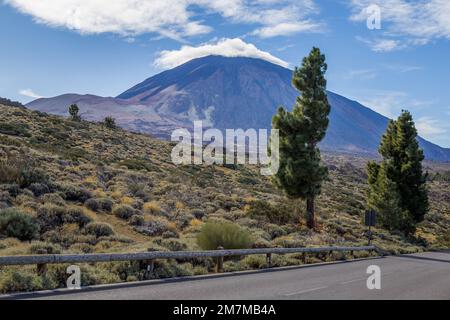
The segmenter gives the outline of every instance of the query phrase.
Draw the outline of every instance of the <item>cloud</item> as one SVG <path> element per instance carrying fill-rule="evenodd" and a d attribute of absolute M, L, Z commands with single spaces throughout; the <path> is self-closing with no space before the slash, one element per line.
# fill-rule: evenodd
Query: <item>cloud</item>
<path fill-rule="evenodd" d="M 405 105 L 407 105 L 408 97 L 407 93 L 401 91 L 379 90 L 369 90 L 363 93 L 363 98 L 359 99 L 355 99 L 360 102 L 364 105 L 385 116 L 389 118 L 395 118 L 399 115 L 401 110 L 405 108 Z"/>
<path fill-rule="evenodd" d="M 377 75 L 376 71 L 373 69 L 359 69 L 355 70 L 349 70 L 347 74 L 343 77 L 348 80 L 353 79 L 358 79 L 367 80 L 374 79 Z"/>
<path fill-rule="evenodd" d="M 366 44 L 375 52 L 389 52 L 401 49 L 403 48 L 403 44 L 400 41 L 391 39 L 384 39 L 380 38 L 376 39 L 367 39 L 360 37 L 356 37 L 356 39 Z"/>
<path fill-rule="evenodd" d="M 400 42 L 396 40 L 388 39 L 380 39 L 373 42 L 371 43 L 371 47 L 373 51 L 378 52 L 388 52 L 396 50 L 401 48 Z"/>
<path fill-rule="evenodd" d="M 361 22 L 365 22 L 368 17 L 366 10 L 369 5 L 377 4 L 381 10 L 382 31 L 384 39 L 374 40 L 370 42 L 376 42 L 371 47 L 374 51 L 383 52 L 389 52 L 395 49 L 402 49 L 411 46 L 420 45 L 424 45 L 435 39 L 450 39 L 450 1 L 446 0 L 415 0 L 411 1 L 401 0 L 378 0 L 374 2 L 373 0 L 351 0 L 350 4 L 352 11 L 351 20 Z"/>
<path fill-rule="evenodd" d="M 5 0 L 5 2 L 19 11 L 32 16 L 36 22 L 53 27 L 62 27 L 84 34 L 117 33 L 125 37 L 148 33 L 155 33 L 159 35 L 181 41 L 184 37 L 188 37 L 207 34 L 214 29 L 204 22 L 206 16 L 218 14 L 228 22 L 255 25 L 258 31 L 254 34 L 263 37 L 286 35 L 294 33 L 311 31 L 317 25 L 309 17 L 319 12 L 313 0 L 224 0 L 218 1 L 202 0 L 69 0 Z"/>
<path fill-rule="evenodd" d="M 383 64 L 384 67 L 389 70 L 401 73 L 405 73 L 410 72 L 423 70 L 425 68 L 418 66 L 411 65 L 393 64 Z"/>
<path fill-rule="evenodd" d="M 269 38 L 279 36 L 285 36 L 301 32 L 309 32 L 320 31 L 321 25 L 314 22 L 308 21 L 303 22 L 299 22 L 281 23 L 276 25 L 260 28 L 252 32 L 252 35 L 256 35 L 262 38 Z"/>
<path fill-rule="evenodd" d="M 33 90 L 29 89 L 23 89 L 19 91 L 19 94 L 23 96 L 35 99 L 45 98 L 44 97 L 34 92 Z"/>
<path fill-rule="evenodd" d="M 219 55 L 227 57 L 249 57 L 262 59 L 267 61 L 284 67 L 289 67 L 288 63 L 274 56 L 267 52 L 260 50 L 254 45 L 237 38 L 231 39 L 225 38 L 213 43 L 207 43 L 196 47 L 185 45 L 178 50 L 167 50 L 159 52 L 154 64 L 161 69 L 167 69 L 175 67 L 193 59 L 210 55 Z"/>
<path fill-rule="evenodd" d="M 415 121 L 416 127 L 420 135 L 424 136 L 425 137 L 434 137 L 442 135 L 446 133 L 447 133 L 448 125 L 447 125 L 441 121 L 430 117 L 421 117 Z"/>

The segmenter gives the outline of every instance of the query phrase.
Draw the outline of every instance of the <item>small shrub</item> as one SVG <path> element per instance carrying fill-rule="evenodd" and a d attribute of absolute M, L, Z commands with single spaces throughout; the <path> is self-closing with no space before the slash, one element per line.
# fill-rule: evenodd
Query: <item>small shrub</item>
<path fill-rule="evenodd" d="M 99 198 L 98 201 L 100 205 L 101 210 L 105 212 L 111 212 L 113 207 L 114 203 L 111 199 L 107 198 Z"/>
<path fill-rule="evenodd" d="M 29 187 L 32 183 L 39 183 L 46 182 L 48 178 L 44 172 L 36 167 L 34 160 L 28 156 L 24 154 L 17 154 L 7 152 L 5 158 L 0 159 L 0 184 L 16 184 L 23 188 Z"/>
<path fill-rule="evenodd" d="M 29 127 L 27 124 L 19 123 L 12 123 L 0 122 L 0 133 L 8 135 L 26 137 L 30 137 L 31 135 L 29 132 Z"/>
<path fill-rule="evenodd" d="M 85 201 L 84 206 L 91 210 L 95 212 L 98 212 L 100 209 L 100 204 L 98 200 L 93 198 L 92 198 Z"/>
<path fill-rule="evenodd" d="M 158 214 L 161 212 L 161 208 L 159 204 L 155 201 L 150 201 L 152 202 L 148 202 L 143 205 L 143 209 L 145 213 L 152 214 Z"/>
<path fill-rule="evenodd" d="M 12 204 L 12 199 L 8 191 L 0 191 L 0 201 L 8 204 Z"/>
<path fill-rule="evenodd" d="M 242 262 L 243 265 L 246 266 L 251 269 L 258 269 L 266 267 L 267 263 L 265 257 L 258 255 L 251 255 L 246 257 L 245 257 Z"/>
<path fill-rule="evenodd" d="M 145 222 L 144 219 L 145 218 L 141 215 L 134 215 L 130 217 L 129 224 L 135 226 L 143 226 Z"/>
<path fill-rule="evenodd" d="M 236 249 L 247 248 L 251 246 L 252 240 L 249 232 L 238 225 L 230 222 L 224 222 L 214 221 L 205 223 L 197 236 L 197 242 L 200 247 L 205 250 L 214 250 L 221 246 L 225 249 Z"/>
<path fill-rule="evenodd" d="M 23 241 L 26 240 L 31 240 L 37 238 L 39 234 L 39 226 L 33 218 L 26 214 L 14 208 L 11 208 L 0 211 L 0 236 L 5 237 L 11 237 L 16 238 Z"/>
<path fill-rule="evenodd" d="M 137 158 L 139 159 L 128 159 L 120 161 L 119 164 L 120 166 L 124 166 L 131 170 L 142 171 L 140 170 L 151 171 L 159 171 L 159 169 L 148 159 L 143 159 Z"/>
<path fill-rule="evenodd" d="M 148 201 L 149 199 L 148 188 L 148 184 L 146 183 L 133 183 L 128 185 L 128 189 L 131 195 L 133 195 L 133 196 L 141 199 L 144 201 Z"/>
<path fill-rule="evenodd" d="M 0 144 L 2 144 L 8 146 L 13 146 L 20 147 L 22 144 L 20 140 L 19 139 L 7 136 L 0 136 Z"/>
<path fill-rule="evenodd" d="M 266 201 L 257 200 L 259 201 L 252 201 L 246 209 L 246 213 L 252 218 L 257 219 L 261 219 L 265 220 L 270 223 L 274 224 L 281 225 L 298 222 L 298 217 L 295 213 L 295 211 L 290 205 L 286 204 L 277 204 L 276 206 Z"/>
<path fill-rule="evenodd" d="M 162 237 L 166 239 L 169 238 L 178 238 L 179 236 L 177 232 L 172 231 L 168 230 L 169 231 L 165 231 L 162 235 Z"/>
<path fill-rule="evenodd" d="M 183 243 L 178 240 L 172 239 L 164 239 L 158 244 L 170 250 L 171 251 L 182 251 L 187 249 L 187 245 Z"/>
<path fill-rule="evenodd" d="M 8 270 L 0 273 L 0 293 L 25 292 L 41 290 L 43 286 L 42 283 L 42 279 L 37 275 L 30 272 L 26 272 L 15 270 Z"/>
<path fill-rule="evenodd" d="M 59 194 L 53 193 L 49 193 L 41 196 L 40 199 L 41 203 L 45 204 L 48 203 L 54 204 L 60 206 L 65 206 L 65 201 Z"/>
<path fill-rule="evenodd" d="M 87 225 L 84 229 L 84 233 L 87 234 L 96 236 L 97 238 L 101 237 L 114 235 L 115 233 L 111 226 L 110 225 L 106 223 L 96 222 L 92 222 Z"/>
<path fill-rule="evenodd" d="M 94 248 L 91 245 L 87 243 L 76 243 L 70 247 L 70 251 L 76 253 L 81 253 L 88 254 L 94 252 Z"/>
<path fill-rule="evenodd" d="M 155 219 L 150 220 L 152 221 L 147 222 L 142 226 L 135 227 L 136 231 L 149 236 L 160 236 L 166 232 L 167 231 L 171 231 L 175 232 L 176 230 L 166 219 L 162 218 L 159 218 Z"/>
<path fill-rule="evenodd" d="M 117 217 L 122 219 L 127 220 L 133 216 L 133 215 L 138 214 L 138 211 L 132 207 L 128 205 L 118 205 L 114 207 L 112 213 Z"/>
<path fill-rule="evenodd" d="M 28 189 L 32 191 L 35 196 L 38 197 L 42 195 L 50 192 L 50 190 L 47 184 L 43 183 L 32 183 L 29 187 L 28 185 Z"/>
<path fill-rule="evenodd" d="M 83 227 L 89 223 L 91 222 L 91 218 L 87 217 L 82 208 L 74 207 L 69 207 L 67 210 L 67 216 L 65 222 L 66 223 L 74 223 L 78 225 L 79 227 Z"/>
<path fill-rule="evenodd" d="M 80 227 L 84 226 L 92 220 L 85 215 L 82 209 L 74 207 L 69 207 L 69 208 L 57 206 L 52 204 L 46 204 L 39 207 L 37 211 L 37 218 L 42 230 L 45 232 L 51 230 L 56 227 L 59 227 L 65 224 L 74 223 Z"/>
<path fill-rule="evenodd" d="M 116 129 L 116 125 L 115 120 L 113 117 L 109 116 L 107 118 L 106 116 L 103 122 L 103 124 L 106 128 L 111 129 Z"/>
<path fill-rule="evenodd" d="M 114 202 L 111 200 L 107 198 L 92 198 L 87 200 L 86 200 L 84 204 L 87 208 L 95 212 L 103 211 L 106 212 L 111 212 Z"/>
<path fill-rule="evenodd" d="M 193 219 L 192 221 L 191 219 L 190 225 L 195 228 L 201 226 L 203 223 L 204 222 L 198 219 Z"/>
<path fill-rule="evenodd" d="M 31 246 L 28 251 L 29 254 L 60 254 L 62 250 L 60 246 L 58 245 L 45 242 L 34 242 Z"/>
<path fill-rule="evenodd" d="M 23 192 L 18 184 L 12 183 L 14 184 L 6 184 L 0 185 L 0 190 L 8 191 L 7 192 L 11 195 L 9 196 L 15 197 L 19 196 L 20 193 Z"/>
<path fill-rule="evenodd" d="M 203 210 L 199 209 L 192 209 L 190 212 L 190 213 L 195 219 L 199 219 L 200 220 L 205 216 L 205 212 Z"/>
<path fill-rule="evenodd" d="M 76 201 L 84 203 L 87 199 L 91 198 L 92 196 L 90 192 L 84 188 L 68 183 L 57 184 L 57 189 L 59 190 L 60 194 L 65 200 L 72 201 Z"/>
<path fill-rule="evenodd" d="M 281 226 L 273 224 L 269 224 L 265 226 L 265 229 L 269 234 L 272 240 L 278 237 L 286 235 L 287 233 Z"/>

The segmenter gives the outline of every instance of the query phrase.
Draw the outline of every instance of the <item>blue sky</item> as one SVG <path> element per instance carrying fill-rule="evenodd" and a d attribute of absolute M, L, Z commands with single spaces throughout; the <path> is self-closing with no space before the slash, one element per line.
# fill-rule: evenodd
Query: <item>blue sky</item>
<path fill-rule="evenodd" d="M 450 62 L 450 1 L 444 0 L 415 1 L 395 0 L 337 0 L 226 0 L 218 1 L 196 0 L 45 0 L 0 0 L 0 96 L 24 102 L 30 101 L 37 97 L 50 97 L 65 93 L 90 93 L 105 96 L 116 96 L 133 85 L 163 70 L 177 65 L 193 57 L 213 53 L 259 57 L 292 68 L 297 65 L 313 46 L 318 46 L 326 54 L 328 65 L 328 89 L 355 100 L 389 117 L 395 117 L 403 109 L 411 110 L 421 136 L 442 146 L 450 147 Z M 381 29 L 368 29 L 366 21 L 374 12 L 371 4 L 376 4 L 381 16 Z"/>

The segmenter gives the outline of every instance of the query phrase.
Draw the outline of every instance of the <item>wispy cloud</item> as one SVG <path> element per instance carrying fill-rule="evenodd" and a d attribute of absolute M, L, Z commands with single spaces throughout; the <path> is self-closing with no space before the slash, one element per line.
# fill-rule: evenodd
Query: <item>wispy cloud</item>
<path fill-rule="evenodd" d="M 414 0 L 410 1 L 404 0 L 351 0 L 350 3 L 352 10 L 351 20 L 361 22 L 365 22 L 368 17 L 366 10 L 369 6 L 375 4 L 379 6 L 381 10 L 382 28 L 382 37 L 378 32 L 374 33 L 376 38 L 367 39 L 367 42 L 373 51 L 382 52 L 388 52 L 406 48 L 410 46 L 421 45 L 426 44 L 435 39 L 443 38 L 450 39 L 450 1 L 446 0 Z"/>
<path fill-rule="evenodd" d="M 380 90 L 369 90 L 363 93 L 363 98 L 356 99 L 366 106 L 387 117 L 392 118 L 397 117 L 399 113 L 402 109 L 407 108 L 408 94 L 404 92 L 400 91 Z"/>
<path fill-rule="evenodd" d="M 279 36 L 286 36 L 301 32 L 317 32 L 321 30 L 322 25 L 311 21 L 305 21 L 301 22 L 289 22 L 280 23 L 276 25 L 272 25 L 266 26 L 262 28 L 256 29 L 251 35 L 256 35 L 262 38 L 269 38 Z"/>
<path fill-rule="evenodd" d="M 34 90 L 28 89 L 23 89 L 19 91 L 19 94 L 23 96 L 31 98 L 36 99 L 44 98 L 44 96 L 38 94 L 33 91 Z"/>
<path fill-rule="evenodd" d="M 161 69 L 166 69 L 175 67 L 195 58 L 211 55 L 220 55 L 228 57 L 249 57 L 262 59 L 284 67 L 288 67 L 288 63 L 278 58 L 267 52 L 260 50 L 253 44 L 244 42 L 244 41 L 238 38 L 230 39 L 225 38 L 211 43 L 206 43 L 195 47 L 186 45 L 181 47 L 179 50 L 167 50 L 159 52 L 154 64 Z"/>
<path fill-rule="evenodd" d="M 400 41 L 391 39 L 384 39 L 380 38 L 374 39 L 368 39 L 358 36 L 357 35 L 356 39 L 366 44 L 375 52 L 389 52 L 402 49 L 404 46 Z"/>
<path fill-rule="evenodd" d="M 373 79 L 377 76 L 377 72 L 373 69 L 357 69 L 353 70 L 349 70 L 345 76 L 343 77 L 348 80 L 354 79 L 365 80 L 367 80 Z"/>
<path fill-rule="evenodd" d="M 31 15 L 36 22 L 48 25 L 52 27 L 63 27 L 84 34 L 115 33 L 127 37 L 147 33 L 153 33 L 180 41 L 187 37 L 207 34 L 212 31 L 213 27 L 205 22 L 205 17 L 212 14 L 217 14 L 231 23 L 244 24 L 256 26 L 255 35 L 266 38 L 270 37 L 288 35 L 300 32 L 311 32 L 321 24 L 313 20 L 313 16 L 318 12 L 318 8 L 313 0 L 223 0 L 219 1 L 201 0 L 79 0 L 5 0 L 5 2 L 21 12 Z"/>
<path fill-rule="evenodd" d="M 416 127 L 420 135 L 421 135 L 427 138 L 432 138 L 438 136 L 440 136 L 448 132 L 448 127 L 449 127 L 447 123 L 437 119 L 430 117 L 421 117 L 415 121 Z"/>
<path fill-rule="evenodd" d="M 277 51 L 281 52 L 291 48 L 295 47 L 295 44 L 287 44 L 287 45 L 279 47 L 276 48 Z"/>
<path fill-rule="evenodd" d="M 383 67 L 389 70 L 401 73 L 405 73 L 410 72 L 423 70 L 424 68 L 420 66 L 411 65 L 395 64 L 383 64 Z"/>

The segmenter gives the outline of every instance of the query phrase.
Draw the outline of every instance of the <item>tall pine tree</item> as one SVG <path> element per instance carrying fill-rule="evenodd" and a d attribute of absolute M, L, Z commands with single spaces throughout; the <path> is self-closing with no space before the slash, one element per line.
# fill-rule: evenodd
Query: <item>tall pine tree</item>
<path fill-rule="evenodd" d="M 367 168 L 369 188 L 368 193 L 368 206 L 380 213 L 380 220 L 384 227 L 391 229 L 395 229 L 410 233 L 414 231 L 414 225 L 422 221 L 428 209 L 428 199 L 426 185 L 426 176 L 423 172 L 421 163 L 424 158 L 423 152 L 419 147 L 417 140 L 417 132 L 411 114 L 404 110 L 397 120 L 391 120 L 383 137 L 378 152 L 384 157 L 380 165 L 372 161 L 368 163 Z"/>
<path fill-rule="evenodd" d="M 306 199 L 308 228 L 316 228 L 315 211 L 315 198 L 321 191 L 322 182 L 328 175 L 327 168 L 321 164 L 320 152 L 317 145 L 325 136 L 329 121 L 330 106 L 326 94 L 326 82 L 325 75 L 327 68 L 325 57 L 318 48 L 313 48 L 308 56 L 303 59 L 301 68 L 296 68 L 294 72 L 292 82 L 301 94 L 297 99 L 292 112 L 286 111 L 283 107 L 279 108 L 277 113 L 273 118 L 273 129 L 279 129 L 280 139 L 280 168 L 274 177 L 275 185 L 284 190 L 288 197 Z"/>

